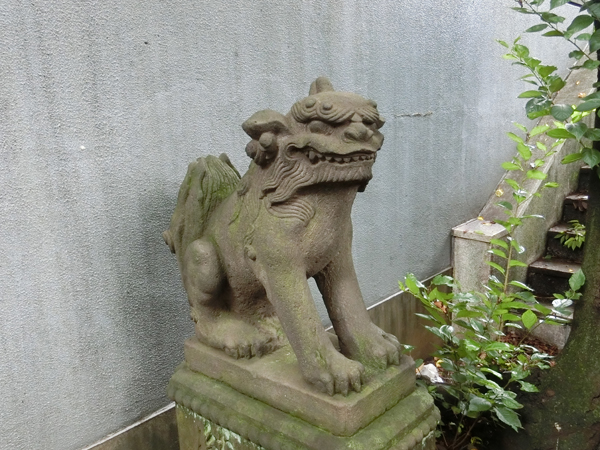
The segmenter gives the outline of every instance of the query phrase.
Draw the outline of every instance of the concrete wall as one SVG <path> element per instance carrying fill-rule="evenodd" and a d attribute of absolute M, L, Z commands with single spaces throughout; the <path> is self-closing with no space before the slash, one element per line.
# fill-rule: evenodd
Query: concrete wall
<path fill-rule="evenodd" d="M 521 73 L 499 58 L 503 50 L 493 39 L 510 39 L 528 26 L 526 19 L 508 10 L 512 0 L 317 0 L 214 1 L 170 0 L 0 0 L 0 387 L 0 449 L 68 450 L 81 448 L 166 404 L 165 386 L 174 367 L 182 358 L 182 341 L 193 332 L 175 261 L 160 238 L 174 207 L 177 191 L 189 161 L 199 156 L 226 151 L 240 169 L 249 164 L 243 150 L 247 139 L 239 125 L 258 109 L 271 108 L 285 113 L 294 101 L 306 95 L 313 78 L 328 74 L 338 89 L 358 92 L 377 101 L 384 116 L 386 141 L 375 166 L 375 179 L 357 201 L 354 214 L 356 267 L 369 305 L 397 291 L 396 281 L 408 270 L 423 278 L 448 266 L 450 258 L 450 228 L 476 215 L 502 175 L 499 163 L 513 153 L 512 143 L 503 136 L 511 120 L 522 119 L 522 103 L 514 98 L 522 87 L 514 81 Z M 554 42 L 544 55 L 560 50 Z"/>

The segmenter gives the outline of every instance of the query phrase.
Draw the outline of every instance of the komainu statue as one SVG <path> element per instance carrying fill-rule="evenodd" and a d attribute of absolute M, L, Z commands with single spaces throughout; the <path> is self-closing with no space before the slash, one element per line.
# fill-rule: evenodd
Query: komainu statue
<path fill-rule="evenodd" d="M 374 102 L 355 94 L 334 91 L 328 79 L 319 77 L 311 86 L 309 96 L 295 103 L 286 116 L 271 110 L 258 111 L 241 126 L 251 139 L 245 151 L 253 161 L 242 178 L 225 155 L 205 157 L 191 163 L 179 192 L 176 208 L 168 230 L 163 235 L 172 252 L 176 254 L 190 305 L 197 337 L 201 342 L 224 351 L 234 358 L 258 357 L 276 350 L 289 340 L 304 378 L 318 389 L 331 395 L 361 390 L 367 372 L 379 371 L 399 362 L 399 344 L 396 338 L 374 325 L 368 316 L 358 284 L 351 253 L 352 232 L 351 209 L 356 193 L 364 190 L 372 175 L 372 168 L 384 137 L 378 130 L 384 123 Z M 341 351 L 336 350 L 321 323 L 307 281 L 311 276 L 315 279 L 338 337 Z"/>

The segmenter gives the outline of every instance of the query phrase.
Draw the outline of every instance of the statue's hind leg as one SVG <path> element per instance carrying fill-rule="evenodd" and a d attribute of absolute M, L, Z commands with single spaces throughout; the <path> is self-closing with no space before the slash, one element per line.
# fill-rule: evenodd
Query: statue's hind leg
<path fill-rule="evenodd" d="M 262 320 L 260 324 L 254 323 L 251 319 L 231 311 L 227 301 L 227 281 L 214 246 L 209 240 L 199 239 L 190 244 L 186 250 L 182 273 L 183 281 L 191 308 L 191 316 L 195 323 L 195 332 L 198 339 L 206 344 L 224 351 L 229 355 L 235 358 L 259 356 L 272 352 L 283 345 L 283 335 L 277 324 L 272 324 L 267 320 Z"/>

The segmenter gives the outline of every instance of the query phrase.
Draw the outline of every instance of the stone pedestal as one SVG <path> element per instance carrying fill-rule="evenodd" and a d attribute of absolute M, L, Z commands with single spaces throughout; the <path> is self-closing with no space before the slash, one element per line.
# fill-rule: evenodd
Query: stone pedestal
<path fill-rule="evenodd" d="M 435 448 L 433 434 L 439 414 L 426 390 L 415 389 L 415 374 L 413 361 L 404 355 L 399 367 L 390 367 L 384 372 L 373 377 L 360 393 L 351 393 L 346 397 L 338 394 L 332 397 L 317 392 L 302 379 L 294 354 L 289 346 L 261 358 L 234 360 L 222 352 L 206 346 L 193 338 L 185 343 L 185 361 L 176 371 L 169 384 L 168 394 L 177 404 L 177 416 L 181 450 L 216 449 L 249 450 L 259 449 L 272 450 L 335 450 L 342 449 L 365 450 L 429 450 Z"/>

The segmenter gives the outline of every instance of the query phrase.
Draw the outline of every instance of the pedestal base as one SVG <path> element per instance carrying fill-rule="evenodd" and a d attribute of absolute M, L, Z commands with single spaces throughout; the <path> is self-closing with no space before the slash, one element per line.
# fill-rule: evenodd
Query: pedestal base
<path fill-rule="evenodd" d="M 433 450 L 436 445 L 432 435 L 440 415 L 434 405 L 431 397 L 424 389 L 416 389 L 396 405 L 351 436 L 337 436 L 291 415 L 245 395 L 222 383 L 195 372 L 183 365 L 177 369 L 169 384 L 169 394 L 178 404 L 178 422 L 181 450 L 214 449 L 255 450 L 250 444 L 257 444 L 266 450 L 339 450 L 343 449 L 362 450 Z M 209 446 L 203 447 L 212 438 L 223 441 L 223 435 L 232 446 L 227 446 L 225 441 L 214 447 Z M 226 430 L 213 433 L 214 423 Z"/>
<path fill-rule="evenodd" d="M 254 443 L 238 434 L 211 421 L 182 406 L 178 405 L 176 409 L 179 434 L 180 450 L 268 450 L 264 447 Z M 433 430 L 419 440 L 416 432 L 404 440 L 389 448 L 389 450 L 435 450 L 435 438 Z M 279 442 L 274 442 L 272 449 L 286 450 L 299 448 Z M 354 449 L 353 444 L 349 444 L 348 449 Z"/>

